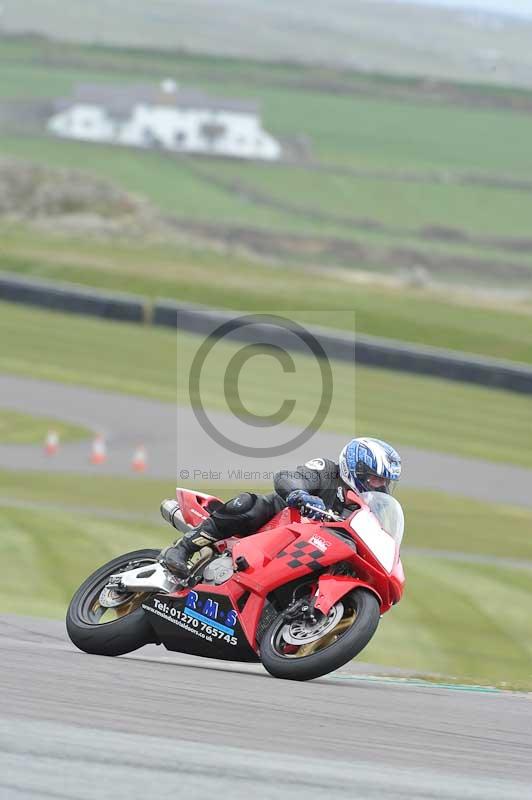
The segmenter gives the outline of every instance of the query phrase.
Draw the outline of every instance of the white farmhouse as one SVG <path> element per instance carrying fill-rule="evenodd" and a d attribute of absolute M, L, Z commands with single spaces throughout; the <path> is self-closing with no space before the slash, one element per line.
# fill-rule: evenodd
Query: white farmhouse
<path fill-rule="evenodd" d="M 281 147 L 278 141 L 263 129 L 257 105 L 246 101 L 216 98 L 199 91 L 179 89 L 173 81 L 165 80 L 159 87 L 148 84 L 118 86 L 101 84 L 83 84 L 77 86 L 71 98 L 57 102 L 55 114 L 48 120 L 48 130 L 54 135 L 94 142 L 110 143 L 140 147 L 162 148 L 178 152 L 214 155 L 241 158 L 275 160 L 281 157 Z"/>

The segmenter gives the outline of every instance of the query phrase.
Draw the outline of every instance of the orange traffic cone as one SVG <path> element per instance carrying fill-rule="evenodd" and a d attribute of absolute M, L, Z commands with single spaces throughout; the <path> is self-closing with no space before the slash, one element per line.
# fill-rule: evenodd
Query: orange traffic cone
<path fill-rule="evenodd" d="M 93 441 L 90 456 L 90 463 L 95 464 L 100 464 L 104 463 L 107 459 L 107 450 L 105 440 L 103 435 L 97 435 Z"/>
<path fill-rule="evenodd" d="M 133 457 L 132 463 L 132 467 L 133 471 L 138 472 L 145 472 L 147 465 L 147 461 L 146 452 L 144 446 L 140 445 L 135 451 Z"/>
<path fill-rule="evenodd" d="M 46 437 L 44 451 L 47 456 L 53 456 L 58 452 L 59 448 L 59 435 L 57 431 L 53 430 L 49 430 Z"/>

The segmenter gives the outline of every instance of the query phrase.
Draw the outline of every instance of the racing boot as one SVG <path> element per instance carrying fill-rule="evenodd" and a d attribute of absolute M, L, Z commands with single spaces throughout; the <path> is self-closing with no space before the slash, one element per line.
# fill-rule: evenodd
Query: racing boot
<path fill-rule="evenodd" d="M 205 546 L 210 546 L 216 541 L 217 537 L 208 531 L 212 524 L 210 519 L 206 519 L 200 526 L 184 534 L 182 538 L 160 552 L 158 559 L 172 574 L 181 579 L 186 579 L 189 575 L 189 571 L 188 562 L 194 553 L 195 553 Z"/>

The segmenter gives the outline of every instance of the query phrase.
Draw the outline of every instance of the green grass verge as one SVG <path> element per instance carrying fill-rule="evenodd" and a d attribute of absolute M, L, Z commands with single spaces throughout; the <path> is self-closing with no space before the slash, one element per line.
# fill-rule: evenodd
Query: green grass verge
<path fill-rule="evenodd" d="M 474 565 L 408 555 L 405 559 L 407 582 L 405 595 L 400 604 L 384 617 L 375 637 L 363 654 L 363 659 L 372 663 L 393 665 L 419 673 L 433 673 L 476 684 L 486 684 L 519 689 L 532 689 L 532 619 L 529 611 L 532 601 L 530 572 L 505 569 L 497 566 Z"/>
<path fill-rule="evenodd" d="M 397 497 L 404 507 L 406 520 L 405 547 L 411 547 L 532 561 L 532 539 L 529 534 L 532 524 L 532 511 L 496 504 L 483 503 L 442 493 L 400 488 Z M 90 475 L 84 476 L 56 473 L 0 470 L 0 504 L 19 503 L 52 505 L 74 511 L 92 508 L 110 512 L 124 512 L 157 517 L 161 500 L 174 497 L 175 479 L 159 480 L 147 477 L 130 478 Z M 208 483 L 184 481 L 180 484 L 227 499 L 246 489 L 258 492 L 269 492 L 273 488 L 267 484 L 242 484 L 213 481 Z M 163 527 L 163 535 L 172 536 L 171 529 Z"/>
<path fill-rule="evenodd" d="M 532 688 L 531 650 L 532 630 L 528 609 L 532 600 L 530 572 L 408 555 L 404 558 L 407 577 L 406 595 L 400 605 L 383 618 L 375 639 L 364 653 L 363 659 L 375 663 L 411 670 L 415 673 L 434 673 L 464 681 L 505 685 L 526 689 Z M 35 509 L 9 507 L 0 503 L 0 557 L 6 569 L 0 592 L 0 612 L 61 617 L 74 590 L 90 571 L 120 553 L 143 547 L 161 548 L 171 537 L 170 529 L 163 524 L 135 523 L 41 508 Z M 519 517 L 514 510 L 492 506 L 487 532 L 478 505 L 462 501 L 454 514 L 442 515 L 442 545 L 449 544 L 460 527 L 489 550 L 492 543 L 497 550 L 501 530 L 516 530 Z M 48 499 L 58 498 L 62 491 L 74 491 L 67 501 L 82 503 L 88 500 L 100 482 L 100 503 L 117 504 L 117 496 L 126 496 L 125 480 L 91 478 L 89 491 L 83 482 L 76 491 L 69 476 L 49 476 L 46 493 Z M 13 498 L 23 495 L 28 500 L 43 496 L 43 489 L 35 477 L 8 476 L 1 474 L 2 485 L 8 484 Z M 420 543 L 416 532 L 416 497 L 420 507 L 437 499 L 410 492 L 402 498 L 407 514 L 407 544 Z M 530 544 L 526 541 L 532 515 L 526 512 L 520 535 L 523 555 L 530 555 Z M 168 494 L 165 482 L 151 481 L 144 497 Z M 130 480 L 130 497 L 137 496 L 141 482 Z M 421 531 L 425 518 L 418 517 L 417 532 Z M 437 544 L 428 534 L 423 544 Z M 21 601 L 20 588 L 23 584 L 25 598 Z M 446 508 L 452 506 L 451 498 L 446 498 Z M 220 494 L 227 494 L 227 485 Z"/>
<path fill-rule="evenodd" d="M 38 417 L 10 410 L 0 409 L 0 444 L 30 444 L 43 443 L 47 434 L 51 429 L 58 433 L 60 443 L 80 440 L 91 436 L 90 431 L 82 427 L 54 419 Z"/>
<path fill-rule="evenodd" d="M 532 431 L 530 427 L 530 399 L 524 395 L 383 370 L 359 367 L 355 370 L 347 364 L 332 361 L 333 381 L 332 404 L 324 426 L 347 435 L 376 432 L 393 442 L 528 466 L 532 465 Z M 0 336 L 4 346 L 0 358 L 0 371 L 142 395 L 171 402 L 178 396 L 180 403 L 189 405 L 188 377 L 192 360 L 202 339 L 163 329 L 102 321 L 0 304 Z M 310 421 L 321 400 L 319 374 L 315 361 L 302 355 L 294 355 L 295 372 L 282 376 L 279 363 L 268 355 L 258 355 L 249 360 L 240 373 L 239 385 L 243 402 L 253 414 L 274 413 L 287 396 L 296 398 L 296 405 L 289 421 L 305 425 Z M 227 411 L 223 388 L 225 370 L 237 347 L 219 343 L 206 361 L 201 384 L 202 399 L 206 406 Z M 494 442 L 504 442 L 504 448 L 494 446 Z"/>
<path fill-rule="evenodd" d="M 111 519 L 94 518 L 44 509 L 36 510 L 9 508 L 0 508 L 0 549 L 3 564 L 9 566 L 0 589 L 0 607 L 4 613 L 30 614 L 55 617 L 62 616 L 74 590 L 91 571 L 101 564 L 121 553 L 144 547 L 162 547 L 170 539 L 164 527 L 147 523 L 121 522 Z M 24 587 L 22 599 L 20 587 Z"/>
<path fill-rule="evenodd" d="M 338 328 L 355 315 L 357 332 L 532 363 L 532 328 L 529 306 L 492 307 L 479 305 L 472 298 L 417 289 L 376 287 L 350 282 L 347 275 L 325 270 L 311 275 L 305 269 L 267 266 L 238 253 L 229 254 L 182 245 L 165 245 L 154 242 L 98 242 L 40 233 L 15 226 L 4 226 L 0 227 L 0 268 L 26 275 L 70 281 L 111 290 L 124 290 L 150 297 L 160 297 L 246 311 L 272 310 L 296 314 L 298 319 L 312 321 L 316 310 L 320 311 L 320 323 Z M 337 312 L 350 311 L 348 317 Z"/>
<path fill-rule="evenodd" d="M 163 480 L 150 478 L 145 475 L 134 477 L 125 477 L 69 474 L 65 473 L 12 471 L 3 469 L 0 473 L 0 504 L 12 502 L 52 505 L 69 508 L 73 511 L 80 508 L 87 510 L 92 508 L 110 512 L 137 514 L 143 517 L 151 514 L 155 519 L 159 513 L 160 502 L 165 498 L 172 498 L 175 494 L 175 479 Z M 224 497 L 229 497 L 233 491 L 230 486 L 223 486 Z M 172 535 L 169 527 L 165 533 Z"/>

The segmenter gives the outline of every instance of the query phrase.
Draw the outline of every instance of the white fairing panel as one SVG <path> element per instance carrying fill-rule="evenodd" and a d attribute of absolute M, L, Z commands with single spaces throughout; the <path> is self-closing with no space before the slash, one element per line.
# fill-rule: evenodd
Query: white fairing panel
<path fill-rule="evenodd" d="M 351 522 L 351 527 L 360 538 L 367 546 L 382 565 L 388 572 L 392 571 L 395 562 L 396 544 L 394 539 L 381 528 L 376 518 L 370 511 L 365 510 L 361 510 L 355 514 Z"/>

